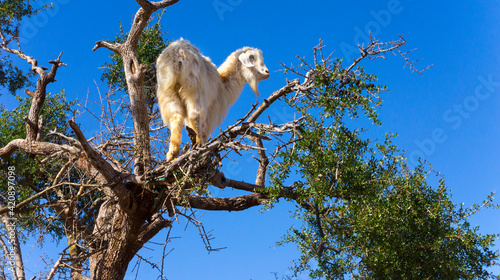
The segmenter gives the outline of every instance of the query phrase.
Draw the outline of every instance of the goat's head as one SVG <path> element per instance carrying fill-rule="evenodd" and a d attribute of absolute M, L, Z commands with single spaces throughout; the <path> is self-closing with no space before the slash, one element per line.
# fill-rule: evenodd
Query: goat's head
<path fill-rule="evenodd" d="M 248 82 L 253 92 L 259 97 L 258 82 L 265 79 L 269 78 L 269 71 L 264 63 L 264 59 L 261 50 L 253 48 L 244 48 L 242 53 L 238 57 L 242 65 L 242 71 L 246 81 Z"/>

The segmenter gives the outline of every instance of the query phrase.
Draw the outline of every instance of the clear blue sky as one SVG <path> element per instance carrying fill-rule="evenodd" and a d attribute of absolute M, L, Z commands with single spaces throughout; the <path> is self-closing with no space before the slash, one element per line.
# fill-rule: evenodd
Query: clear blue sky
<path fill-rule="evenodd" d="M 336 50 L 335 56 L 349 60 L 355 57 L 351 50 L 366 40 L 367 30 L 382 40 L 396 40 L 401 33 L 407 41 L 407 50 L 418 48 L 410 57 L 424 60 L 417 65 L 423 68 L 433 63 L 433 68 L 420 75 L 403 68 L 404 62 L 401 57 L 389 55 L 388 59 L 365 63 L 365 70 L 374 74 L 391 90 L 383 95 L 385 101 L 380 114 L 383 125 L 372 133 L 394 132 L 400 134 L 396 141 L 411 159 L 421 156 L 429 160 L 434 168 L 443 174 L 456 202 L 479 203 L 491 192 L 499 188 L 500 176 L 500 116 L 500 29 L 499 25 L 500 1 L 423 1 L 400 0 L 368 1 L 268 1 L 230 0 L 192 1 L 182 0 L 166 10 L 162 23 L 170 39 L 186 38 L 197 46 L 218 65 L 235 49 L 247 45 L 262 48 L 272 78 L 260 83 L 261 99 L 286 83 L 279 62 L 298 64 L 295 55 L 311 57 L 313 48 L 323 38 L 327 53 Z M 216 279 L 221 280 L 244 279 L 274 279 L 272 272 L 287 275 L 287 268 L 297 254 L 292 246 L 270 248 L 294 222 L 287 213 L 294 207 L 284 202 L 268 212 L 260 213 L 258 207 L 239 213 L 207 213 L 203 218 L 206 228 L 213 229 L 214 247 L 229 247 L 223 251 L 207 254 L 195 228 L 190 226 L 184 232 L 184 222 L 175 225 L 172 235 L 183 238 L 172 240 L 167 249 L 175 249 L 166 259 L 166 276 L 170 279 Z M 69 97 L 84 100 L 88 92 L 91 100 L 98 100 L 95 79 L 103 91 L 107 88 L 100 83 L 101 65 L 108 60 L 109 50 L 91 51 L 96 41 L 115 37 L 120 20 L 127 29 L 138 7 L 135 1 L 112 0 L 98 1 L 54 0 L 56 9 L 26 23 L 24 51 L 44 65 L 64 50 L 63 61 L 69 65 L 59 70 L 56 83 L 49 86 L 49 91 L 65 89 Z M 487 210 L 472 218 L 472 223 L 480 226 L 483 233 L 500 233 L 500 211 Z M 231 123 L 249 109 L 256 96 L 246 87 L 241 97 L 230 111 L 226 124 Z M 223 167 L 226 177 L 252 182 L 254 176 L 246 173 L 246 161 Z M 277 107 L 270 112 L 277 122 L 293 118 L 293 112 Z M 34 251 L 26 264 L 31 271 L 47 270 L 38 260 L 38 251 Z M 153 257 L 161 252 L 162 246 L 150 244 L 149 248 L 158 249 L 157 254 L 145 248 L 140 254 Z M 156 275 L 143 262 L 139 274 Z M 0 97 L 2 103 L 13 102 L 7 93 Z M 42 251 L 55 254 L 48 241 Z M 161 232 L 154 242 L 163 242 L 166 232 Z M 92 129 L 89 125 L 85 131 L 88 137 L 92 136 Z"/>

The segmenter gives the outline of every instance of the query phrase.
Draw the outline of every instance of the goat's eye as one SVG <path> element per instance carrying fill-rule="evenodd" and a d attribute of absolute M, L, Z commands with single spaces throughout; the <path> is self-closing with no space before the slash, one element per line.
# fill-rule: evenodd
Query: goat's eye
<path fill-rule="evenodd" d="M 249 58 L 249 59 L 252 63 L 255 59 L 255 56 L 254 55 L 250 55 Z"/>

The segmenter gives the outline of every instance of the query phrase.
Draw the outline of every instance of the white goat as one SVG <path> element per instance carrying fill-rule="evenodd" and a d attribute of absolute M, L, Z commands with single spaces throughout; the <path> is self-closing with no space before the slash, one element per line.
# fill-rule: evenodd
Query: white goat
<path fill-rule="evenodd" d="M 254 93 L 259 97 L 258 82 L 269 78 L 269 72 L 263 61 L 262 50 L 246 47 L 234 51 L 218 69 L 209 58 L 202 55 L 199 50 L 188 41 L 182 39 L 171 43 L 161 54 L 156 61 L 157 71 L 157 80 L 158 88 L 157 93 L 160 111 L 164 122 L 170 129 L 170 139 L 169 150 L 167 154 L 167 162 L 179 156 L 182 128 L 184 123 L 196 133 L 196 141 L 198 145 L 203 145 L 216 127 L 221 124 L 230 107 L 238 98 L 247 81 Z"/>

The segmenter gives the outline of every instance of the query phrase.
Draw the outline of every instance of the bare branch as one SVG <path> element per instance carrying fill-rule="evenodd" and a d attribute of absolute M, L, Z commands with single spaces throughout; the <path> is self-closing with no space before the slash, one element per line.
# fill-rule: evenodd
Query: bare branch
<path fill-rule="evenodd" d="M 119 174 L 113 167 L 109 162 L 105 161 L 101 155 L 90 146 L 82 132 L 76 123 L 72 120 L 67 120 L 71 128 L 72 128 L 86 155 L 91 164 L 105 177 L 108 182 L 112 184 L 116 184 L 120 183 Z"/>
<path fill-rule="evenodd" d="M 252 122 L 256 121 L 259 116 L 275 101 L 281 97 L 285 95 L 294 91 L 294 87 L 298 85 L 300 85 L 300 83 L 299 79 L 296 79 L 291 81 L 287 81 L 287 85 L 276 91 L 272 94 L 268 98 L 263 100 L 263 102 L 257 109 L 247 120 L 247 122 Z"/>
<path fill-rule="evenodd" d="M 49 63 L 52 64 L 52 67 L 48 74 L 48 80 L 47 84 L 51 82 L 55 82 L 55 76 L 58 68 L 62 66 L 66 66 L 60 59 L 63 53 L 64 52 L 61 52 L 56 60 L 50 60 Z"/>
<path fill-rule="evenodd" d="M 59 268 L 62 264 L 63 255 L 61 255 L 54 265 L 49 273 L 49 274 L 46 279 L 47 280 L 52 280 L 56 273 Z"/>
<path fill-rule="evenodd" d="M 414 71 L 418 73 L 418 74 L 422 74 L 425 71 L 432 67 L 432 64 L 428 66 L 422 70 L 418 70 L 414 64 L 422 59 L 414 60 L 416 61 L 411 61 L 405 56 L 416 49 L 414 49 L 403 53 L 399 47 L 398 50 L 398 51 L 403 58 L 405 59 L 406 63 L 404 67 L 402 68 L 405 68 L 408 64 L 411 70 L 412 68 L 412 72 Z"/>
<path fill-rule="evenodd" d="M 7 245 L 1 236 L 0 237 L 0 245 L 4 251 L 5 256 L 9 256 L 10 254 L 9 250 Z M 16 264 L 10 258 L 6 258 L 10 261 L 8 261 L 9 265 L 10 266 L 12 270 L 10 271 L 14 272 Z M 18 280 L 17 274 L 15 273 L 13 273 L 14 280 Z"/>
<path fill-rule="evenodd" d="M 143 9 L 148 10 L 153 10 L 154 8 L 153 3 L 149 2 L 151 1 L 145 0 L 136 0 L 136 1 Z"/>
<path fill-rule="evenodd" d="M 268 132 L 282 133 L 289 132 L 292 130 L 297 128 L 300 124 L 300 121 L 305 117 L 300 118 L 284 124 L 279 125 L 273 124 L 253 123 L 249 123 L 249 127 L 256 128 L 263 131 Z"/>
<path fill-rule="evenodd" d="M 32 65 L 31 70 L 35 72 L 41 76 L 39 77 L 43 77 L 45 74 L 45 70 L 48 68 L 38 66 L 38 61 L 32 57 L 27 55 L 21 51 L 7 47 L 6 41 L 2 43 L 4 44 L 0 45 L 3 50 L 12 54 L 16 55 L 27 62 L 28 63 Z"/>
<path fill-rule="evenodd" d="M 174 4 L 178 2 L 180 0 L 164 0 L 160 1 L 152 2 L 151 3 L 157 11 L 159 9 L 165 8 Z"/>
<path fill-rule="evenodd" d="M 230 179 L 226 179 L 226 186 L 231 187 L 235 189 L 247 191 L 251 192 L 255 192 L 259 189 L 263 188 L 263 186 L 246 183 L 242 181 L 238 181 Z"/>
<path fill-rule="evenodd" d="M 191 214 L 185 214 L 179 211 L 176 213 L 184 217 L 199 230 L 199 234 L 208 252 L 219 251 L 226 248 L 213 248 L 210 241 L 214 239 L 210 233 L 206 231 L 204 226 L 202 222 L 196 217 L 195 212 L 192 208 L 191 208 L 187 210 L 191 212 Z"/>
<path fill-rule="evenodd" d="M 132 112 L 134 132 L 134 145 L 135 149 L 134 162 L 134 173 L 141 176 L 146 170 L 150 170 L 152 166 L 151 148 L 149 132 L 149 117 L 147 114 L 147 109 L 143 83 L 144 75 L 148 66 L 141 64 L 137 56 L 137 48 L 140 37 L 152 14 L 157 10 L 175 4 L 178 0 L 163 1 L 153 2 L 145 0 L 136 0 L 141 7 L 137 12 L 125 43 L 121 44 L 112 44 L 102 41 L 97 42 L 93 50 L 95 50 L 101 47 L 105 47 L 118 53 L 122 56 L 127 85 L 129 91 L 130 105 Z"/>
<path fill-rule="evenodd" d="M 144 9 L 148 11 L 154 12 L 159 9 L 165 8 L 174 4 L 178 2 L 180 0 L 166 0 L 158 1 L 154 2 L 146 0 L 136 0 L 137 3 Z"/>
<path fill-rule="evenodd" d="M 17 203 L 15 209 L 21 209 L 26 205 L 27 205 L 33 201 L 34 201 L 44 196 L 51 191 L 52 191 L 56 188 L 61 186 L 63 184 L 59 184 L 48 188 L 26 199 L 19 203 Z M 8 207 L 4 207 L 0 208 L 0 215 L 2 215 L 5 213 L 9 212 L 11 209 Z"/>
<path fill-rule="evenodd" d="M 124 182 L 124 178 L 122 178 L 122 174 L 118 171 L 96 151 L 92 148 L 79 128 L 73 120 L 69 120 L 68 122 L 70 126 L 76 134 L 77 138 L 81 144 L 86 155 L 91 165 L 102 174 L 109 184 L 107 187 L 111 188 L 113 192 L 118 198 L 119 202 L 123 209 L 128 209 L 132 202 L 130 195 L 130 190 L 126 187 Z"/>
<path fill-rule="evenodd" d="M 33 141 L 37 139 L 39 131 L 38 127 L 39 119 L 39 114 L 44 103 L 46 95 L 46 88 L 48 84 L 54 82 L 58 67 L 65 65 L 60 61 L 61 53 L 56 60 L 48 62 L 53 65 L 51 69 L 48 73 L 44 72 L 48 68 L 39 66 L 37 60 L 25 54 L 19 50 L 9 48 L 4 42 L 0 47 L 7 52 L 14 54 L 25 60 L 32 65 L 31 69 L 39 75 L 35 92 L 28 91 L 24 91 L 33 97 L 28 117 L 29 121 L 26 127 L 27 131 L 26 139 Z"/>
<path fill-rule="evenodd" d="M 259 166 L 257 172 L 255 184 L 259 186 L 264 186 L 265 184 L 266 177 L 266 173 L 269 162 L 269 160 L 265 152 L 263 143 L 261 138 L 255 137 L 251 137 L 252 141 L 254 141 L 257 146 L 258 147 L 263 149 L 258 149 L 259 161 Z"/>
<path fill-rule="evenodd" d="M 8 233 L 10 241 L 9 242 L 11 245 L 11 251 L 9 255 L 12 254 L 14 257 L 14 263 L 9 265 L 14 265 L 13 270 L 16 279 L 25 279 L 25 270 L 22 257 L 20 243 L 15 227 L 10 223 L 11 219 L 6 216 L 8 215 L 1 215 L 1 219 Z"/>
<path fill-rule="evenodd" d="M 183 154 L 171 162 L 169 164 L 166 168 L 164 172 L 166 176 L 168 176 L 182 164 L 183 164 L 211 151 L 215 151 L 215 150 L 219 149 L 223 142 L 219 141 L 215 141 L 213 142 L 208 144 L 204 146 L 199 148 L 193 149 Z M 161 168 L 156 172 L 163 169 L 165 167 Z"/>
<path fill-rule="evenodd" d="M 256 206 L 261 205 L 265 197 L 257 192 L 252 194 L 228 198 L 214 198 L 198 196 L 189 196 L 187 199 L 187 206 L 182 199 L 178 200 L 174 199 L 174 204 L 181 206 L 186 206 L 199 209 L 219 211 L 240 211 Z"/>
<path fill-rule="evenodd" d="M 39 155 L 50 155 L 56 152 L 61 151 L 67 152 L 75 156 L 79 154 L 79 150 L 74 147 L 66 145 L 61 145 L 48 142 L 44 142 L 30 141 L 23 139 L 15 139 L 10 142 L 4 147 L 0 149 L 0 156 L 2 159 L 6 159 L 10 157 L 13 153 L 20 149 L 25 151 L 30 154 Z"/>
<path fill-rule="evenodd" d="M 82 147 L 79 141 L 71 137 L 69 137 L 65 135 L 54 130 L 54 131 L 49 132 L 47 135 L 50 136 L 56 136 L 67 141 L 68 142 L 72 145 L 78 148 L 78 149 L 82 149 Z"/>
<path fill-rule="evenodd" d="M 210 141 L 208 142 L 210 143 L 221 137 L 227 133 L 233 130 L 233 129 L 241 124 L 254 112 L 258 105 L 258 102 L 257 102 L 253 104 L 252 107 L 243 118 L 238 119 L 236 123 L 228 127 L 217 136 Z"/>
<path fill-rule="evenodd" d="M 165 219 L 160 215 L 155 215 L 152 220 L 152 221 L 144 225 L 143 226 L 140 231 L 141 231 L 139 235 L 138 236 L 136 246 L 138 246 L 138 250 L 140 248 L 160 231 L 165 228 L 169 227 L 172 225 L 172 221 L 167 219 Z"/>
<path fill-rule="evenodd" d="M 97 41 L 95 46 L 93 47 L 92 51 L 96 51 L 98 49 L 102 47 L 106 48 L 116 53 L 120 53 L 122 44 L 114 44 L 104 41 Z"/>
<path fill-rule="evenodd" d="M 25 89 L 25 93 L 29 96 L 33 98 L 35 94 L 35 93 L 29 90 L 30 89 Z"/>

